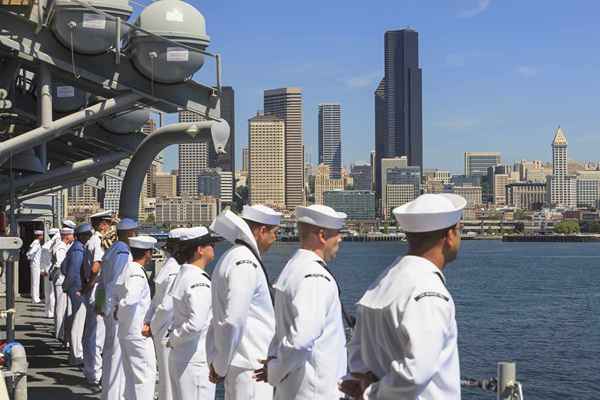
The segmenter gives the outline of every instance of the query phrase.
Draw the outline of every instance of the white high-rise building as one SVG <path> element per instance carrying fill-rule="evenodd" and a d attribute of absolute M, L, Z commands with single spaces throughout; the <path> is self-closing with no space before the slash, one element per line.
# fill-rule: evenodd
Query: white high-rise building
<path fill-rule="evenodd" d="M 199 175 L 209 167 L 209 140 L 197 143 L 179 144 L 179 187 L 180 195 L 184 196 L 186 195 L 193 196 L 197 195 L 197 180 Z M 190 111 L 183 111 L 179 113 L 179 122 L 198 122 L 203 121 L 202 116 Z"/>
<path fill-rule="evenodd" d="M 285 161 L 285 122 L 276 116 L 259 115 L 249 119 L 249 178 L 250 200 L 251 204 L 262 204 L 282 208 L 286 206 L 285 187 L 286 168 Z"/>
<path fill-rule="evenodd" d="M 553 165 L 552 176 L 550 180 L 550 202 L 552 205 L 566 207 L 576 207 L 576 185 L 573 177 L 568 176 L 568 156 L 567 149 L 568 145 L 566 137 L 563 130 L 559 127 L 556 131 L 552 144 L 552 159 Z"/>
<path fill-rule="evenodd" d="M 272 89 L 264 91 L 264 114 L 276 116 L 284 121 L 285 129 L 285 203 L 288 208 L 293 208 L 305 205 L 304 164 L 304 146 L 303 142 L 302 91 L 300 88 L 289 88 Z"/>

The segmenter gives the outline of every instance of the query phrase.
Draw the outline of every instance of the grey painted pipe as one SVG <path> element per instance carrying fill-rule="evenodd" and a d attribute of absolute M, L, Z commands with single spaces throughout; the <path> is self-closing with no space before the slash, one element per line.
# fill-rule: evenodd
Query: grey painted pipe
<path fill-rule="evenodd" d="M 18 375 L 15 377 L 14 394 L 14 400 L 27 400 L 27 376 L 28 364 L 24 347 L 19 342 L 11 347 L 11 372 Z"/>
<path fill-rule="evenodd" d="M 37 191 L 39 186 L 58 185 L 68 180 L 76 178 L 80 176 L 92 176 L 91 172 L 95 172 L 107 165 L 115 164 L 129 155 L 123 152 L 112 153 L 98 157 L 78 161 L 69 166 L 56 168 L 43 175 L 32 175 L 19 179 L 15 179 L 14 183 L 16 192 L 22 193 L 24 188 L 28 190 L 26 193 Z M 4 194 L 8 194 L 10 189 L 10 184 L 0 185 L 0 193 Z"/>
<path fill-rule="evenodd" d="M 86 122 L 91 122 L 103 117 L 128 109 L 132 104 L 141 99 L 140 95 L 130 93 L 115 98 L 106 100 L 94 105 L 54 121 L 50 122 L 47 128 L 42 126 L 0 143 L 0 166 L 9 159 L 11 155 L 46 142 L 60 136 L 65 133 L 71 128 Z"/>
<path fill-rule="evenodd" d="M 157 155 L 167 146 L 177 144 L 191 143 L 212 137 L 216 153 L 223 153 L 229 137 L 230 129 L 226 121 L 206 121 L 191 123 L 180 123 L 168 125 L 153 132 L 140 144 L 128 166 L 123 182 L 120 197 L 119 211 L 121 219 L 127 217 L 137 220 L 139 211 L 139 198 L 146 172 Z"/>

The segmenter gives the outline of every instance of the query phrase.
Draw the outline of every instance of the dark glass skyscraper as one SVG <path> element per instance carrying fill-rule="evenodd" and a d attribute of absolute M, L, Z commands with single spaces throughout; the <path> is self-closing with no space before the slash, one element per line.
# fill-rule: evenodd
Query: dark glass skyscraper
<path fill-rule="evenodd" d="M 323 163 L 330 166 L 330 178 L 341 178 L 341 167 L 342 163 L 341 144 L 341 107 L 339 103 L 325 103 L 319 105 L 319 164 Z"/>
<path fill-rule="evenodd" d="M 422 104 L 422 87 L 421 70 L 419 66 L 418 47 L 418 33 L 410 28 L 394 31 L 387 31 L 384 36 L 385 44 L 385 75 L 375 92 L 375 113 L 376 189 L 379 198 L 381 194 L 381 172 L 380 159 L 385 158 L 407 156 L 409 166 L 419 166 L 423 171 Z"/>

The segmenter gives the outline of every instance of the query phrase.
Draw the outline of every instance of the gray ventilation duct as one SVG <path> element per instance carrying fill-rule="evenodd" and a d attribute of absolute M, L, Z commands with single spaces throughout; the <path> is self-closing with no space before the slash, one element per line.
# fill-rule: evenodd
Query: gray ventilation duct
<path fill-rule="evenodd" d="M 116 114 L 108 118 L 101 119 L 99 122 L 100 126 L 112 133 L 119 134 L 128 134 L 134 132 L 139 131 L 150 118 L 150 113 L 148 109 L 136 109 L 138 110 L 128 111 Z"/>

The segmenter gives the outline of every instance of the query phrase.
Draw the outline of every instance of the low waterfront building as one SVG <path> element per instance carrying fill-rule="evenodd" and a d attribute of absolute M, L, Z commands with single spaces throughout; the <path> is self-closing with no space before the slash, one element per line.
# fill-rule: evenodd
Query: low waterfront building
<path fill-rule="evenodd" d="M 220 208 L 219 199 L 212 196 L 201 196 L 179 196 L 157 199 L 155 208 L 156 222 L 159 225 L 165 225 L 170 227 L 208 225 L 215 219 L 219 212 Z"/>
<path fill-rule="evenodd" d="M 538 210 L 542 208 L 546 199 L 547 188 L 545 183 L 533 182 L 520 182 L 518 183 L 511 183 L 506 186 L 506 195 L 507 205 L 520 209 L 527 210 Z"/>
<path fill-rule="evenodd" d="M 336 211 L 346 213 L 349 220 L 373 220 L 376 216 L 376 204 L 375 195 L 373 191 L 351 190 L 334 190 L 332 191 L 325 191 L 323 195 L 324 200 L 324 204 L 335 209 Z"/>
<path fill-rule="evenodd" d="M 386 220 L 392 217 L 391 211 L 393 208 L 415 199 L 421 194 L 421 171 L 419 166 L 407 166 L 405 167 L 395 167 L 385 169 L 386 173 L 385 180 L 383 203 L 385 205 L 383 215 Z"/>
<path fill-rule="evenodd" d="M 576 202 L 578 207 L 583 207 L 596 208 L 600 207 L 600 171 L 581 171 L 576 178 L 576 186 L 577 198 Z"/>
<path fill-rule="evenodd" d="M 451 186 L 449 191 L 454 194 L 462 196 L 467 202 L 466 208 L 469 209 L 480 208 L 483 203 L 482 198 L 482 190 L 481 186 L 467 186 L 469 185 L 462 186 L 456 186 Z"/>
<path fill-rule="evenodd" d="M 330 178 L 330 166 L 325 164 L 319 164 L 317 168 L 315 179 L 315 187 L 314 191 L 315 199 L 315 204 L 324 204 L 324 194 L 326 191 L 339 190 L 344 190 L 344 178 Z"/>

